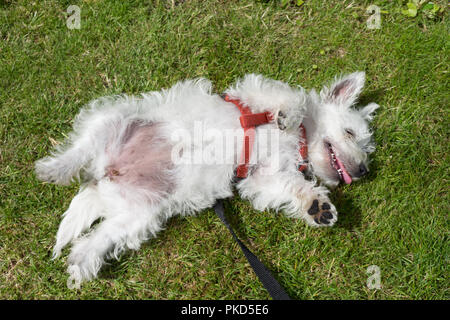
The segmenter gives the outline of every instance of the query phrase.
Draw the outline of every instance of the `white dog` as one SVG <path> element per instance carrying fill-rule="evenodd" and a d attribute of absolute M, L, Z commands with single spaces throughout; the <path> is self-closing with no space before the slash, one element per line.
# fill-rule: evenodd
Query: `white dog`
<path fill-rule="evenodd" d="M 95 100 L 78 115 L 68 142 L 58 147 L 51 157 L 44 158 L 35 163 L 38 179 L 67 186 L 74 178 L 80 178 L 83 183 L 79 193 L 74 198 L 65 214 L 57 234 L 53 257 L 58 257 L 63 247 L 72 242 L 73 247 L 68 260 L 69 287 L 79 287 L 81 282 L 96 277 L 106 257 L 116 257 L 126 249 L 138 249 L 141 243 L 161 230 L 166 220 L 172 216 L 191 214 L 213 206 L 217 199 L 231 197 L 234 184 L 242 197 L 249 200 L 256 210 L 274 209 L 283 211 L 289 217 L 302 218 L 311 226 L 331 226 L 337 221 L 337 212 L 327 196 L 329 190 L 316 184 L 316 176 L 324 185 L 335 186 L 341 181 L 350 183 L 367 173 L 368 154 L 374 150 L 368 125 L 378 104 L 372 103 L 359 110 L 352 108 L 364 85 L 364 72 L 357 72 L 336 80 L 330 87 L 324 87 L 319 95 L 313 90 L 308 93 L 302 88 L 292 88 L 284 83 L 251 74 L 226 91 L 227 101 L 212 92 L 212 84 L 204 79 L 186 81 L 178 83 L 170 89 L 144 94 L 140 97 L 117 96 Z M 250 129 L 245 134 L 240 123 L 241 112 L 231 100 L 236 100 L 253 113 L 267 112 L 269 122 Z M 236 170 L 239 166 L 245 166 L 249 173 L 237 183 L 233 183 Z M 244 139 L 248 135 L 250 140 L 246 148 L 254 146 L 246 162 L 244 155 Z M 93 223 L 101 219 L 93 231 L 87 232 Z M 298 171 L 299 165 L 307 170 Z M 313 177 L 309 181 L 304 173 Z"/>

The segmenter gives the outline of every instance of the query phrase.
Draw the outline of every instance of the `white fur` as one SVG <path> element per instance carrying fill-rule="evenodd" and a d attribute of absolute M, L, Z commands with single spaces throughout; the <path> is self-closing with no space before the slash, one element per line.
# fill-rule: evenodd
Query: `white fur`
<path fill-rule="evenodd" d="M 143 94 L 139 97 L 119 96 L 97 99 L 82 110 L 75 120 L 74 129 L 67 142 L 50 156 L 36 162 L 36 175 L 42 180 L 64 185 L 81 176 L 83 184 L 64 215 L 56 239 L 53 257 L 58 257 L 65 246 L 71 242 L 73 246 L 68 261 L 69 287 L 79 287 L 81 282 L 95 278 L 107 257 L 116 257 L 127 248 L 137 250 L 142 242 L 156 235 L 170 216 L 192 214 L 212 206 L 218 198 L 232 197 L 234 171 L 238 165 L 232 160 L 240 157 L 244 135 L 239 122 L 240 113 L 236 107 L 212 92 L 212 85 L 207 79 L 181 81 L 168 90 Z M 328 155 L 323 146 L 324 139 L 332 141 L 337 153 L 349 168 L 367 162 L 367 153 L 373 151 L 368 124 L 377 105 L 372 103 L 360 111 L 352 108 L 364 84 L 364 74 L 360 72 L 340 78 L 317 94 L 314 90 L 308 93 L 302 88 L 292 88 L 285 83 L 250 74 L 225 92 L 231 97 L 239 99 L 255 113 L 269 111 L 274 115 L 274 122 L 255 128 L 256 144 L 260 152 L 252 154 L 249 176 L 235 185 L 242 197 L 249 200 L 256 210 L 273 209 L 283 211 L 288 217 L 303 218 L 311 226 L 332 225 L 337 221 L 337 211 L 328 198 L 328 191 L 323 185 L 317 185 L 316 177 L 329 186 L 337 185 L 339 181 L 330 165 Z M 105 173 L 111 158 L 118 154 L 123 146 L 127 128 L 134 121 L 160 124 L 159 134 L 172 142 L 174 132 L 182 132 L 177 148 L 194 151 L 205 146 L 213 149 L 222 141 L 213 134 L 200 146 L 188 136 L 194 136 L 200 122 L 203 129 L 237 133 L 236 147 L 232 153 L 225 155 L 225 163 L 186 163 L 176 164 L 164 173 L 174 181 L 172 192 L 163 192 L 117 183 Z M 309 170 L 314 176 L 311 181 L 295 168 L 299 161 L 300 123 L 304 124 L 307 131 Z M 314 201 L 330 204 L 328 224 L 318 223 L 308 211 Z M 277 150 L 270 150 L 263 137 L 268 129 L 277 130 L 279 142 Z M 348 126 L 356 134 L 351 140 L 345 132 Z M 91 224 L 100 219 L 100 223 L 90 232 Z"/>

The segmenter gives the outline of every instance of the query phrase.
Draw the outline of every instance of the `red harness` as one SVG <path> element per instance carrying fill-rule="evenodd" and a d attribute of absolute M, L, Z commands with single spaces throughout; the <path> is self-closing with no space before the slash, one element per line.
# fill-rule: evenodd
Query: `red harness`
<path fill-rule="evenodd" d="M 249 107 L 245 107 L 238 99 L 231 99 L 228 95 L 224 95 L 224 100 L 232 103 L 238 108 L 241 113 L 240 120 L 241 126 L 244 130 L 244 143 L 240 161 L 235 175 L 239 178 L 246 178 L 248 174 L 248 166 L 255 138 L 255 127 L 260 125 L 269 123 L 274 120 L 272 113 L 266 112 L 253 114 Z M 302 172 L 306 170 L 308 165 L 307 162 L 307 156 L 308 150 L 306 138 L 306 131 L 304 126 L 300 123 L 300 130 L 301 138 L 299 151 L 302 161 L 299 165 L 298 170 Z"/>

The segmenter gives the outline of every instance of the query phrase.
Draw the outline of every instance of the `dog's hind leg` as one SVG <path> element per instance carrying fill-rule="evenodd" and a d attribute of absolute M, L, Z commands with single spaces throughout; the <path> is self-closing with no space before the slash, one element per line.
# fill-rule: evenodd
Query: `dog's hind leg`
<path fill-rule="evenodd" d="M 39 160 L 36 163 L 35 168 L 37 176 L 40 180 L 62 185 L 69 185 L 73 177 L 79 176 L 80 169 L 87 165 L 94 158 L 98 161 L 105 158 L 105 147 L 119 141 L 121 136 L 125 135 L 129 124 L 137 117 L 138 109 L 137 103 L 132 99 L 120 101 L 114 101 L 113 98 L 105 98 L 93 101 L 90 106 L 82 110 L 77 117 L 74 124 L 74 129 L 67 140 L 62 145 L 58 145 L 52 155 Z"/>
<path fill-rule="evenodd" d="M 69 185 L 73 177 L 78 175 L 81 168 L 88 160 L 89 154 L 82 149 L 79 145 L 81 141 L 75 141 L 72 146 L 69 147 L 64 150 L 60 148 L 50 156 L 44 157 L 36 162 L 35 167 L 36 175 L 40 180 L 61 185 Z"/>
<path fill-rule="evenodd" d="M 120 189 L 120 186 L 114 185 L 110 182 L 105 182 L 107 190 L 106 192 L 110 198 L 106 207 L 109 213 L 103 221 L 98 224 L 97 228 L 87 235 L 75 241 L 71 252 L 68 259 L 69 266 L 67 270 L 70 276 L 67 283 L 69 288 L 76 288 L 80 286 L 81 282 L 86 281 L 96 277 L 106 258 L 111 257 L 117 258 L 123 252 L 128 249 L 137 250 L 142 242 L 153 236 L 161 229 L 166 217 L 162 213 L 162 208 L 159 201 L 155 200 L 149 202 L 147 196 L 144 191 L 136 189 L 120 190 L 124 192 L 115 193 L 110 190 L 115 188 Z"/>
<path fill-rule="evenodd" d="M 120 149 L 109 153 L 110 157 L 102 179 L 98 181 L 96 187 L 104 207 L 105 217 L 90 234 L 75 241 L 69 259 L 68 271 L 70 275 L 68 285 L 72 287 L 77 286 L 83 281 L 95 277 L 107 256 L 117 257 L 120 253 L 127 249 L 137 250 L 142 242 L 151 236 L 155 236 L 167 218 L 163 210 L 165 201 L 174 193 L 176 185 L 175 173 L 171 157 L 171 145 L 164 137 L 159 124 L 137 124 L 129 127 L 127 138 L 122 141 Z"/>
<path fill-rule="evenodd" d="M 99 193 L 98 193 L 96 185 L 91 184 L 82 187 L 79 193 L 73 199 L 68 209 L 63 216 L 64 217 L 59 227 L 56 237 L 56 243 L 53 252 L 53 258 L 59 257 L 62 249 L 70 242 L 77 238 L 93 224 L 98 219 L 105 216 L 106 213 L 104 205 Z"/>

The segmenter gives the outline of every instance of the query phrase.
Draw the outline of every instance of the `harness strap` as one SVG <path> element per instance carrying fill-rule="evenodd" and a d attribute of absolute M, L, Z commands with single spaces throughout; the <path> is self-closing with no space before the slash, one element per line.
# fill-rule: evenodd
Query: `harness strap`
<path fill-rule="evenodd" d="M 235 99 L 231 99 L 227 94 L 223 97 L 225 101 L 233 103 L 238 108 L 241 113 L 240 120 L 241 126 L 244 130 L 244 140 L 243 149 L 241 153 L 241 157 L 237 168 L 236 175 L 239 178 L 246 178 L 248 174 L 248 166 L 255 139 L 255 127 L 260 125 L 269 123 L 273 120 L 273 116 L 270 112 L 266 112 L 253 114 L 249 107 L 244 106 L 240 101 Z"/>
<path fill-rule="evenodd" d="M 227 94 L 222 97 L 225 101 L 233 103 L 239 110 L 241 112 L 240 121 L 241 126 L 244 130 L 244 142 L 240 160 L 236 172 L 236 178 L 246 178 L 248 174 L 248 166 L 255 138 L 255 128 L 260 125 L 270 123 L 273 119 L 273 113 L 267 112 L 253 114 L 249 107 L 244 106 L 238 99 L 231 99 Z M 298 166 L 299 172 L 304 172 L 308 167 L 308 159 L 307 161 L 308 151 L 306 130 L 303 124 L 300 124 L 300 132 L 301 136 L 299 152 L 301 159 Z"/>

